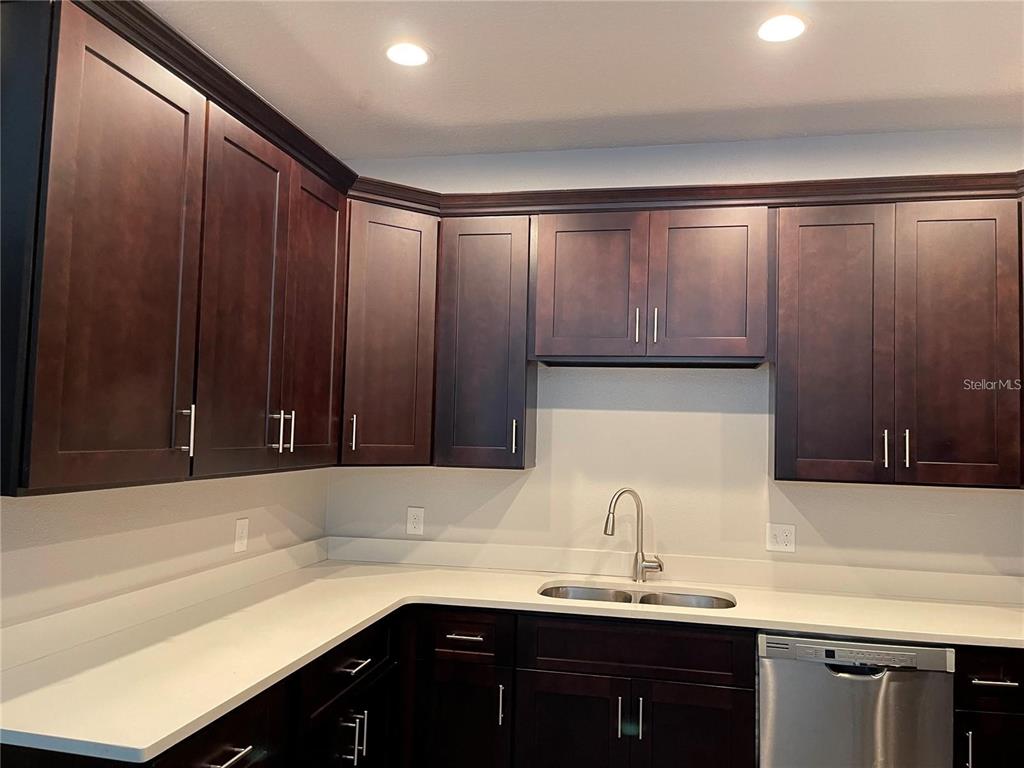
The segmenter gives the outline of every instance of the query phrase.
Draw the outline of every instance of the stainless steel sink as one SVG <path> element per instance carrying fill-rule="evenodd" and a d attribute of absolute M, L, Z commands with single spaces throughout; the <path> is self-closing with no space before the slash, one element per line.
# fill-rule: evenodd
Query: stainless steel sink
<path fill-rule="evenodd" d="M 643 604 L 718 609 L 723 609 L 735 607 L 735 601 L 729 598 L 709 595 L 665 592 L 647 593 L 640 596 L 638 602 Z"/>
<path fill-rule="evenodd" d="M 626 591 L 608 588 L 581 586 L 551 586 L 540 590 L 542 596 L 565 599 L 575 599 L 629 603 L 633 601 L 633 595 Z"/>
<path fill-rule="evenodd" d="M 574 585 L 553 585 L 540 589 L 539 595 L 553 598 L 586 600 L 696 608 L 717 609 L 724 609 L 736 607 L 736 600 L 727 594 L 714 595 L 710 594 L 667 592 L 631 591 L 609 587 Z"/>

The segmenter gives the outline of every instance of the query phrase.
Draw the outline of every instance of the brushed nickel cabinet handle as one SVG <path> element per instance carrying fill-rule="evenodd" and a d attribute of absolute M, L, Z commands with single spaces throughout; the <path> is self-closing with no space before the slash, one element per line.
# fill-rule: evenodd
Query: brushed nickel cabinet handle
<path fill-rule="evenodd" d="M 368 726 L 369 714 L 368 710 L 364 710 L 362 715 L 355 715 L 354 720 L 362 722 L 362 746 L 358 746 L 358 735 L 356 741 L 356 751 L 361 751 L 363 757 L 366 757 L 367 753 Z"/>
<path fill-rule="evenodd" d="M 889 467 L 889 433 L 888 429 L 884 429 L 883 432 L 884 458 L 883 465 L 884 469 Z"/>
<path fill-rule="evenodd" d="M 349 674 L 350 675 L 355 676 L 360 672 L 368 665 L 372 662 L 372 658 L 367 658 L 363 660 L 353 659 L 349 663 L 355 663 L 356 666 L 352 667 L 343 666 L 336 668 L 336 672 Z"/>
<path fill-rule="evenodd" d="M 659 314 L 659 310 L 657 306 L 654 309 L 653 334 L 653 343 L 658 343 L 658 334 Z"/>
<path fill-rule="evenodd" d="M 904 432 L 904 436 L 905 462 L 905 467 L 910 469 L 910 430 L 906 428 Z"/>
<path fill-rule="evenodd" d="M 639 330 L 640 314 L 639 307 L 636 307 L 635 312 L 635 318 L 634 341 L 635 343 L 639 343 L 640 340 L 639 335 Z"/>
<path fill-rule="evenodd" d="M 517 420 L 513 418 L 512 423 L 512 443 L 511 452 L 514 456 L 517 451 Z"/>
<path fill-rule="evenodd" d="M 449 640 L 473 642 L 483 642 L 484 638 L 481 634 L 469 635 L 471 634 L 450 633 L 444 637 Z"/>
<path fill-rule="evenodd" d="M 643 740 L 643 715 L 644 701 L 643 697 L 639 697 L 638 704 L 639 715 L 638 722 L 638 740 Z"/>
<path fill-rule="evenodd" d="M 618 713 L 617 714 L 617 738 L 620 739 L 622 738 L 622 698 L 623 697 L 619 696 L 617 706 Z"/>
<path fill-rule="evenodd" d="M 294 453 L 295 443 L 295 434 L 296 414 L 295 410 L 291 410 L 290 415 L 288 415 L 283 418 L 290 419 L 290 438 L 288 446 L 289 453 Z"/>
<path fill-rule="evenodd" d="M 234 756 L 232 757 L 226 762 L 222 764 L 205 764 L 204 768 L 230 768 L 235 765 L 253 750 L 253 746 L 250 745 L 244 748 L 236 748 L 232 747 L 228 750 L 235 752 Z"/>
<path fill-rule="evenodd" d="M 976 678 L 972 678 L 971 685 L 1009 688 L 1015 688 L 1019 687 L 1020 683 L 1015 681 L 993 680 L 987 680 Z"/>
<path fill-rule="evenodd" d="M 504 687 L 502 684 L 498 684 L 498 718 L 497 722 L 498 726 L 503 726 L 503 709 Z"/>
<path fill-rule="evenodd" d="M 354 451 L 357 449 L 356 434 L 357 436 L 357 415 L 353 413 L 352 420 L 352 427 L 351 450 Z"/>
<path fill-rule="evenodd" d="M 973 732 L 969 730 L 966 732 L 967 740 L 967 759 L 966 768 L 973 768 Z"/>
<path fill-rule="evenodd" d="M 342 759 L 351 760 L 354 766 L 358 765 L 360 749 L 361 716 L 353 716 L 353 722 L 341 720 L 340 725 L 344 727 L 349 727 L 355 729 L 353 744 L 353 751 L 351 755 L 341 755 Z"/>
<path fill-rule="evenodd" d="M 279 430 L 279 434 L 277 443 L 272 443 L 269 447 L 276 449 L 279 454 L 283 453 L 284 445 L 284 431 L 285 411 L 282 410 L 275 414 L 270 414 L 269 418 L 278 421 Z"/>
<path fill-rule="evenodd" d="M 187 451 L 190 458 L 194 456 L 195 419 L 196 407 L 193 402 L 188 409 L 181 409 L 177 411 L 178 415 L 189 415 L 189 435 L 188 444 L 184 446 L 178 446 L 179 451 Z"/>

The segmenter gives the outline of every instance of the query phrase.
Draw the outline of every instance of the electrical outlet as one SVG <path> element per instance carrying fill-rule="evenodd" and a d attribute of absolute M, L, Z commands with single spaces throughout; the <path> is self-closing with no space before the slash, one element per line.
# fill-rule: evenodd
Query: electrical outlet
<path fill-rule="evenodd" d="M 795 525 L 787 524 L 780 524 L 766 523 L 766 541 L 765 546 L 767 551 L 790 552 L 795 552 Z"/>
<path fill-rule="evenodd" d="M 234 544 L 234 552 L 237 553 L 246 551 L 247 547 L 249 528 L 249 518 L 241 518 L 236 520 Z"/>
<path fill-rule="evenodd" d="M 407 525 L 406 532 L 410 535 L 423 535 L 425 510 L 421 507 L 413 507 L 411 506 L 407 508 Z"/>

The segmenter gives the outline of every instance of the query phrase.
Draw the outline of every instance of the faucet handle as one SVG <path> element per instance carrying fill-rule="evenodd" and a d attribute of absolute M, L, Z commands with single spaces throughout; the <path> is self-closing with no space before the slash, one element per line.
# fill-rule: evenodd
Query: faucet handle
<path fill-rule="evenodd" d="M 656 555 L 644 555 L 640 562 L 640 566 L 643 571 L 649 571 L 664 572 L 664 564 L 661 558 Z"/>

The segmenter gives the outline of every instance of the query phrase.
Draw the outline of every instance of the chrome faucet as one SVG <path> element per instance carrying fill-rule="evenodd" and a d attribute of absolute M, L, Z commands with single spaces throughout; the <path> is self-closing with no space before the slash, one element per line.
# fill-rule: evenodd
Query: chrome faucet
<path fill-rule="evenodd" d="M 624 495 L 630 495 L 635 503 L 637 520 L 636 539 L 636 548 L 634 560 L 633 578 L 636 583 L 646 582 L 648 571 L 664 572 L 664 563 L 657 555 L 647 556 L 644 552 L 644 518 L 642 502 L 637 492 L 633 489 L 627 487 L 619 490 L 614 494 L 610 502 L 604 526 L 604 535 L 611 536 L 615 534 L 615 514 L 618 501 Z"/>

